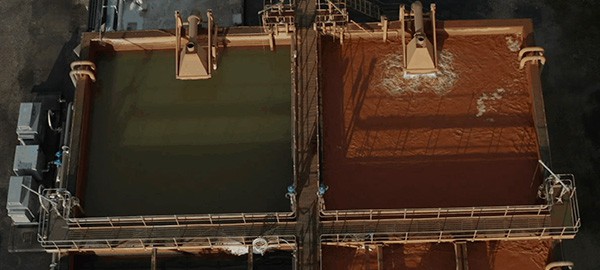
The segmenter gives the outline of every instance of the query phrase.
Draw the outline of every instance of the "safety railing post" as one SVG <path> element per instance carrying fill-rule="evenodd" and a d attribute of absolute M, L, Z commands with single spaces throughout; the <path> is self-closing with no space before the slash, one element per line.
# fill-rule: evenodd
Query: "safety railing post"
<path fill-rule="evenodd" d="M 545 226 L 542 230 L 541 234 L 540 235 L 539 239 L 542 239 L 545 233 L 546 229 L 546 228 Z"/>

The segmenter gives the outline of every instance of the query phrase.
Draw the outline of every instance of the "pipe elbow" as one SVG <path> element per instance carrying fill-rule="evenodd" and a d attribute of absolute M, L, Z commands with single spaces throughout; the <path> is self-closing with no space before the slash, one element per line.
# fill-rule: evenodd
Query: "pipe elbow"
<path fill-rule="evenodd" d="M 550 270 L 554 269 L 558 267 L 569 267 L 570 270 L 574 265 L 574 263 L 569 261 L 559 261 L 557 262 L 553 262 L 546 265 L 545 270 Z"/>

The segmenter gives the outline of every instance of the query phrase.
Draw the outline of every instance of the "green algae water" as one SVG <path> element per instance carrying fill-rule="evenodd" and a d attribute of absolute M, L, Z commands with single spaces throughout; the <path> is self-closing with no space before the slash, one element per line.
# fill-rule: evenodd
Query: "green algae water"
<path fill-rule="evenodd" d="M 290 50 L 285 48 L 272 52 L 267 48 L 259 47 L 238 48 L 232 47 L 224 50 L 219 57 L 219 66 L 211 79 L 186 81 L 175 79 L 174 51 L 115 52 L 99 55 L 97 62 L 97 81 L 94 87 L 88 173 L 84 203 L 85 216 L 228 213 L 290 211 L 289 200 L 285 198 L 286 188 L 293 180 L 291 129 L 291 95 Z"/>

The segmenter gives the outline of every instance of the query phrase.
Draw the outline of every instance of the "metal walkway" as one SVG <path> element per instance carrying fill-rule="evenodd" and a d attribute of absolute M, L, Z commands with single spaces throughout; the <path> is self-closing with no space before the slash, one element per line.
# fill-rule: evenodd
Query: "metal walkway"
<path fill-rule="evenodd" d="M 532 215 L 485 216 L 463 217 L 394 219 L 378 220 L 354 220 L 324 221 L 318 222 L 313 207 L 305 208 L 299 206 L 304 215 L 299 216 L 298 222 L 285 222 L 222 224 L 198 224 L 143 226 L 114 226 L 92 227 L 69 225 L 60 218 L 53 218 L 54 222 L 48 227 L 49 232 L 48 237 L 41 239 L 42 246 L 50 250 L 55 249 L 60 252 L 99 249 L 157 248 L 195 248 L 219 246 L 223 242 L 234 240 L 241 244 L 249 244 L 256 236 L 271 239 L 276 245 L 294 245 L 298 236 L 299 262 L 303 269 L 315 269 L 319 267 L 318 252 L 321 243 L 387 243 L 477 241 L 519 239 L 568 239 L 574 237 L 578 226 L 569 226 L 558 221 L 550 214 Z"/>
<path fill-rule="evenodd" d="M 298 119 L 297 123 L 298 186 L 297 233 L 299 242 L 298 253 L 298 263 L 299 269 L 320 269 L 319 257 L 320 252 L 319 233 L 319 215 L 317 194 L 319 182 L 319 154 L 318 147 L 319 143 L 318 116 L 318 44 L 319 38 L 317 33 L 312 28 L 316 14 L 316 0 L 297 0 L 296 21 L 299 25 L 296 35 L 297 48 L 296 85 L 295 89 L 297 100 L 296 107 Z"/>

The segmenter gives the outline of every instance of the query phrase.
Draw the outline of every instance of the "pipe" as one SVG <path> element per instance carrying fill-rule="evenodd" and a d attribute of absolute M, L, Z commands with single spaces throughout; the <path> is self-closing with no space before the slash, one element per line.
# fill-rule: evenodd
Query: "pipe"
<path fill-rule="evenodd" d="M 383 35 L 383 42 L 385 42 L 387 41 L 388 33 L 388 20 L 386 16 L 381 16 L 380 19 L 381 19 L 381 23 Z"/>
<path fill-rule="evenodd" d="M 191 41 L 187 43 L 185 47 L 187 52 L 190 53 L 196 52 L 195 51 L 195 43 L 192 41 Z"/>
<path fill-rule="evenodd" d="M 424 33 L 424 29 L 423 24 L 424 26 L 423 19 L 423 7 L 420 1 L 415 1 L 411 6 L 414 16 L 414 21 L 415 33 Z"/>
<path fill-rule="evenodd" d="M 253 252 L 253 248 L 252 246 L 248 246 L 247 261 L 247 269 L 249 270 L 253 270 L 254 268 L 254 261 Z"/>
<path fill-rule="evenodd" d="M 69 147 L 68 145 L 72 118 L 73 111 L 72 108 L 73 104 L 71 101 L 67 106 L 67 116 L 65 124 L 63 128 L 63 135 L 61 138 L 61 146 L 62 144 L 61 151 L 62 151 L 61 162 L 62 166 L 58 167 L 57 169 L 55 182 L 59 188 L 64 188 L 66 185 L 63 180 L 64 178 L 65 166 L 68 161 L 69 155 Z"/>
<path fill-rule="evenodd" d="M 176 29 L 176 36 L 175 57 L 175 63 L 176 77 L 178 77 L 179 73 L 180 49 L 181 51 L 181 29 L 183 26 L 183 22 L 180 15 L 179 11 L 175 11 Z"/>
<path fill-rule="evenodd" d="M 556 262 L 553 262 L 546 265 L 545 270 L 551 270 L 558 267 L 569 267 L 569 269 L 573 269 L 571 268 L 575 265 L 574 264 L 573 262 L 565 261 L 560 261 Z"/>
<path fill-rule="evenodd" d="M 151 262 L 151 269 L 153 270 L 157 270 L 157 249 L 155 248 L 152 249 Z"/>
<path fill-rule="evenodd" d="M 518 55 L 518 59 L 521 60 L 526 53 L 531 52 L 536 52 L 543 56 L 544 50 L 544 48 L 542 47 L 527 47 L 520 50 Z"/>
<path fill-rule="evenodd" d="M 71 71 L 72 70 L 73 70 L 78 66 L 88 66 L 92 69 L 90 70 L 96 70 L 96 66 L 93 62 L 89 61 L 81 60 L 83 61 L 75 61 L 70 64 Z"/>
<path fill-rule="evenodd" d="M 193 42 L 195 42 L 196 39 L 198 34 L 198 25 L 199 25 L 201 21 L 200 17 L 199 17 L 195 15 L 191 15 L 186 19 L 188 20 L 189 34 L 189 39 Z"/>
<path fill-rule="evenodd" d="M 72 118 L 72 114 L 73 110 L 72 111 L 73 102 L 69 102 L 67 106 L 67 113 L 65 125 L 63 128 L 63 136 L 62 140 L 61 145 L 66 145 L 69 140 L 70 127 Z"/>
<path fill-rule="evenodd" d="M 89 76 L 92 81 L 95 82 L 96 80 L 94 73 L 88 70 L 74 70 L 69 73 L 69 75 L 75 87 L 77 83 L 77 75 L 85 75 Z"/>
<path fill-rule="evenodd" d="M 523 58 L 522 58 L 520 62 L 519 69 L 523 69 L 526 63 L 530 61 L 532 62 L 534 61 L 538 61 L 542 64 L 540 65 L 545 65 L 546 59 L 544 56 L 527 56 Z"/>
<path fill-rule="evenodd" d="M 59 127 L 55 128 L 52 123 L 52 116 L 55 114 L 50 110 L 48 110 L 47 113 L 47 120 L 49 129 L 55 132 L 60 132 L 61 130 L 61 128 Z"/>
<path fill-rule="evenodd" d="M 49 269 L 51 270 L 55 270 L 59 268 L 60 260 L 60 253 L 53 253 L 52 256 L 51 264 L 49 265 Z"/>
<path fill-rule="evenodd" d="M 207 62 L 208 62 L 207 72 L 209 75 L 212 74 L 213 67 L 212 65 L 213 57 L 212 31 L 214 18 L 212 16 L 212 11 L 208 9 L 207 14 L 207 26 L 208 30 L 207 34 L 208 38 Z"/>

